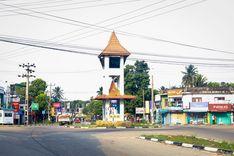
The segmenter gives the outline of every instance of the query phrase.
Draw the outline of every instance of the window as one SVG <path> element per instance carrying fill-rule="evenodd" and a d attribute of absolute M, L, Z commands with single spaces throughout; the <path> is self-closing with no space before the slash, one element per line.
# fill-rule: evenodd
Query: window
<path fill-rule="evenodd" d="M 110 57 L 109 60 L 109 68 L 120 68 L 120 57 Z"/>
<path fill-rule="evenodd" d="M 12 117 L 12 113 L 5 113 L 5 117 Z"/>
<path fill-rule="evenodd" d="M 0 113 L 0 117 L 2 117 L 2 113 Z"/>
<path fill-rule="evenodd" d="M 225 100 L 225 97 L 215 97 L 214 100 L 217 101 L 221 100 Z"/>
<path fill-rule="evenodd" d="M 202 102 L 202 98 L 200 97 L 193 97 L 192 100 L 192 102 Z"/>

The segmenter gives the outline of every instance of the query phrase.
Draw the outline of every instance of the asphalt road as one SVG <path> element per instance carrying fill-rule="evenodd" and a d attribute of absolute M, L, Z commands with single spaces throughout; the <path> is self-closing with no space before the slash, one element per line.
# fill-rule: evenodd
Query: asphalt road
<path fill-rule="evenodd" d="M 0 127 L 0 156 L 101 156 L 105 155 L 116 156 L 145 156 L 149 155 L 166 156 L 170 155 L 177 156 L 185 155 L 186 156 L 215 155 L 217 154 L 202 151 L 184 148 L 160 143 L 149 142 L 135 138 L 142 134 L 181 134 L 185 134 L 198 133 L 200 135 L 218 138 L 217 136 L 220 135 L 228 138 L 228 136 L 234 140 L 233 128 L 215 128 L 193 127 L 173 127 L 158 129 L 111 129 L 101 130 L 103 129 L 96 130 L 74 129 L 54 127 Z"/>

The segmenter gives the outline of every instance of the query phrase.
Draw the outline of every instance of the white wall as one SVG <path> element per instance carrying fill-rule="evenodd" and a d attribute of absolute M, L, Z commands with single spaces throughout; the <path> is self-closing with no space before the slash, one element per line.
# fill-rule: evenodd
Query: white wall
<path fill-rule="evenodd" d="M 189 102 L 192 102 L 192 98 L 199 97 L 203 98 L 202 99 L 202 102 L 221 102 L 228 103 L 226 102 L 234 103 L 234 94 L 195 94 L 191 95 L 191 94 L 189 95 L 183 95 L 182 98 L 183 103 L 183 107 L 185 106 L 189 106 Z M 225 97 L 225 101 L 215 101 L 215 97 Z"/>

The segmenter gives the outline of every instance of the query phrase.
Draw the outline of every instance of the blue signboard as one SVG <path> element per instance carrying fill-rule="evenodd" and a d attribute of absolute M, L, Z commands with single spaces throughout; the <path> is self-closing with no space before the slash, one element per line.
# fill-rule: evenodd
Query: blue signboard
<path fill-rule="evenodd" d="M 190 104 L 190 108 L 201 108 L 208 107 L 208 102 L 191 102 Z"/>

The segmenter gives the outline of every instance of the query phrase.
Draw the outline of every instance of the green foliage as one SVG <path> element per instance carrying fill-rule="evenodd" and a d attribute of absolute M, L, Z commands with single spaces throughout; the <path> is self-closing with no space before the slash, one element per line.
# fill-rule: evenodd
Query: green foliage
<path fill-rule="evenodd" d="M 193 144 L 203 146 L 213 147 L 218 148 L 230 150 L 234 150 L 234 145 L 233 143 L 229 143 L 224 141 L 220 143 L 221 142 L 216 142 L 212 140 L 210 140 L 194 137 L 196 136 L 187 136 L 179 135 L 175 136 L 171 135 L 143 135 L 147 138 L 156 138 L 160 140 L 166 140 L 178 142 L 185 143 Z"/>
<path fill-rule="evenodd" d="M 208 87 L 215 88 L 220 87 L 220 83 L 216 82 L 210 82 L 206 85 L 208 85 Z"/>
<path fill-rule="evenodd" d="M 126 101 L 125 110 L 128 113 L 135 114 L 135 107 L 142 107 L 143 105 L 143 91 L 145 100 L 150 100 L 151 98 L 151 89 L 147 87 L 151 84 L 150 83 L 149 68 L 147 63 L 143 61 L 136 61 L 134 65 L 127 65 L 124 70 L 125 90 L 125 94 L 135 95 L 136 97 L 137 98 L 133 101 Z M 154 94 L 158 93 L 156 92 L 158 91 L 154 91 Z"/>
<path fill-rule="evenodd" d="M 102 115 L 102 105 L 103 105 L 102 101 L 93 100 L 88 104 L 87 105 L 83 110 L 83 113 L 89 115 L 93 116 L 94 115 Z"/>
<path fill-rule="evenodd" d="M 63 94 L 64 94 L 62 89 L 60 89 L 62 88 L 58 86 L 54 88 L 52 94 L 55 102 L 61 101 L 63 98 Z"/>
<path fill-rule="evenodd" d="M 182 77 L 182 85 L 186 87 L 193 87 L 194 85 L 195 80 L 197 73 L 197 69 L 198 68 L 194 67 L 194 65 L 190 65 L 186 67 L 185 68 L 185 72 L 181 72 L 185 75 Z"/>
<path fill-rule="evenodd" d="M 29 87 L 29 93 L 32 98 L 34 98 L 42 93 L 44 93 L 47 87 L 46 82 L 43 80 L 39 78 L 31 82 L 31 85 Z"/>
<path fill-rule="evenodd" d="M 98 95 L 102 95 L 103 93 L 103 87 L 99 87 L 99 90 L 97 92 Z"/>
<path fill-rule="evenodd" d="M 41 112 L 43 110 L 47 110 L 48 103 L 49 97 L 44 93 L 40 93 L 37 97 L 36 95 L 35 102 L 39 104 L 39 111 Z"/>
<path fill-rule="evenodd" d="M 207 78 L 204 76 L 200 74 L 197 74 L 194 81 L 194 87 L 203 87 L 207 86 Z"/>
<path fill-rule="evenodd" d="M 85 108 L 86 104 L 90 101 L 75 100 L 73 101 L 71 101 L 70 104 L 71 110 L 75 110 L 74 111 L 78 109 L 79 108 Z"/>

